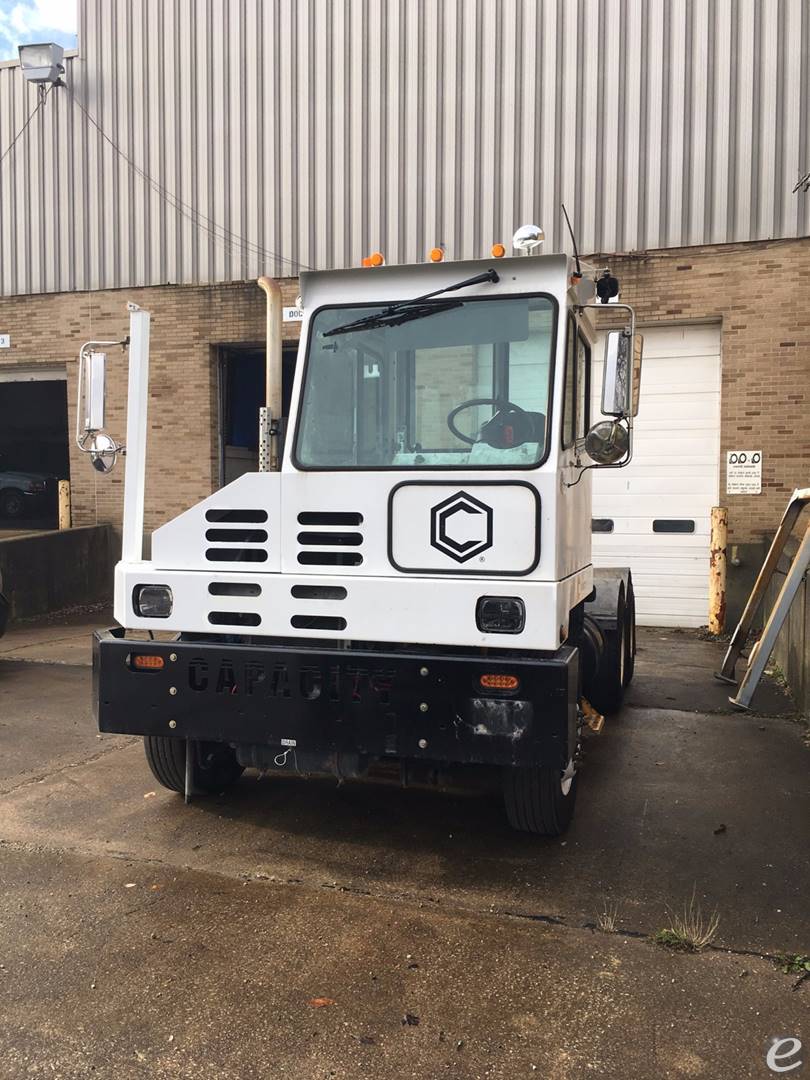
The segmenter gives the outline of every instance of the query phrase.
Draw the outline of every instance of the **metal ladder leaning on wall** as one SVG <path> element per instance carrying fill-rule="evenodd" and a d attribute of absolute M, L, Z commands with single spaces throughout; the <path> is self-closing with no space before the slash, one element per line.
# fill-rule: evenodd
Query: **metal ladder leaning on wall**
<path fill-rule="evenodd" d="M 733 634 L 720 671 L 714 674 L 722 681 L 733 684 L 737 681 L 734 676 L 735 667 L 745 646 L 751 626 L 776 570 L 788 539 L 802 510 L 810 501 L 810 488 L 794 490 L 739 622 Z M 764 671 L 802 579 L 810 564 L 810 529 L 809 525 L 768 619 L 760 639 L 752 648 L 745 673 L 740 683 L 736 696 L 728 698 L 732 704 L 742 709 L 748 709 L 757 686 Z"/>

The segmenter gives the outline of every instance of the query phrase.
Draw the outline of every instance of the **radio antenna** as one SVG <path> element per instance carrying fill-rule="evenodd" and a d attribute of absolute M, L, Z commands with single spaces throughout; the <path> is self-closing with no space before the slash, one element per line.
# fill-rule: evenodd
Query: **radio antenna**
<path fill-rule="evenodd" d="M 580 279 L 582 276 L 580 262 L 575 235 L 564 203 L 561 203 L 561 206 L 572 242 L 577 271 L 577 275 Z"/>

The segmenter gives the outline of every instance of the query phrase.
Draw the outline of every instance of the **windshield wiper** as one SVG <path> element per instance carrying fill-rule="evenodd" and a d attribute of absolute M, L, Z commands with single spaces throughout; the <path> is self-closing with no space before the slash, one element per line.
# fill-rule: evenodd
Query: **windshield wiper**
<path fill-rule="evenodd" d="M 431 304 L 425 303 L 435 297 L 470 286 L 487 282 L 499 282 L 499 276 L 493 268 L 480 274 L 413 299 L 399 302 L 388 306 L 381 311 L 323 332 L 323 336 L 328 337 L 353 331 L 382 326 L 395 325 L 421 318 L 462 305 L 462 301 L 452 301 L 441 304 Z"/>

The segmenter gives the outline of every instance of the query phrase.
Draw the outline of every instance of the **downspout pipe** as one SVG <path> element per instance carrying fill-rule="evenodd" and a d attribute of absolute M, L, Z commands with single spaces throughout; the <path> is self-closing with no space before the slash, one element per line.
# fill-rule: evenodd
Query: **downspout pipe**
<path fill-rule="evenodd" d="M 266 276 L 261 276 L 256 283 L 266 296 L 266 366 L 265 421 L 269 436 L 269 450 L 268 471 L 278 471 L 280 467 L 280 425 L 282 414 L 282 294 L 279 282 Z"/>

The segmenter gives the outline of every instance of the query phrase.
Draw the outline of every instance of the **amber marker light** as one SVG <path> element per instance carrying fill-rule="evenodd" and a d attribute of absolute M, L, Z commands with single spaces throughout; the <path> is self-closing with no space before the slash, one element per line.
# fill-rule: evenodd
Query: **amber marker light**
<path fill-rule="evenodd" d="M 379 267 L 384 265 L 385 260 L 383 254 L 379 252 L 375 252 L 370 255 L 363 258 L 362 263 L 363 267 Z"/>
<path fill-rule="evenodd" d="M 485 674 L 480 677 L 480 683 L 482 687 L 486 689 L 503 690 L 516 690 L 519 686 L 519 681 L 518 677 L 514 675 L 496 674 Z"/>
<path fill-rule="evenodd" d="M 495 258 L 502 258 L 506 255 L 506 250 L 504 244 L 500 243 L 494 243 L 491 248 L 491 256 Z"/>
<path fill-rule="evenodd" d="M 132 657 L 132 665 L 133 669 L 146 671 L 159 670 L 164 668 L 164 657 L 152 654 L 134 654 Z"/>
<path fill-rule="evenodd" d="M 431 262 L 436 263 L 443 261 L 444 257 L 444 250 L 440 247 L 435 247 L 430 250 L 429 254 L 429 258 Z"/>

